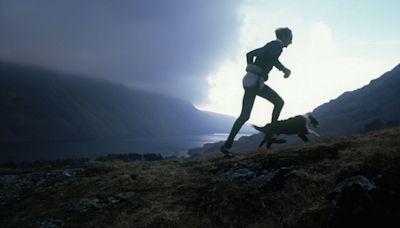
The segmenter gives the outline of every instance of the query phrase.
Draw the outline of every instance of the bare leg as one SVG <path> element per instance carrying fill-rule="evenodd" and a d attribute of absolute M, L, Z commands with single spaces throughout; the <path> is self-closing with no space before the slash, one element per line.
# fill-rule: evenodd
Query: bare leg
<path fill-rule="evenodd" d="M 231 148 L 235 137 L 241 128 L 248 119 L 249 119 L 254 102 L 256 94 L 255 92 L 249 90 L 245 90 L 245 93 L 243 97 L 241 114 L 235 122 L 230 132 L 230 134 L 226 142 L 225 143 L 225 147 L 227 148 Z"/>
<path fill-rule="evenodd" d="M 265 85 L 264 86 L 261 91 L 256 95 L 258 95 L 266 99 L 271 102 L 274 106 L 274 108 L 272 114 L 271 124 L 275 123 L 278 119 L 284 104 L 284 102 L 282 98 L 272 89 L 269 86 Z"/>

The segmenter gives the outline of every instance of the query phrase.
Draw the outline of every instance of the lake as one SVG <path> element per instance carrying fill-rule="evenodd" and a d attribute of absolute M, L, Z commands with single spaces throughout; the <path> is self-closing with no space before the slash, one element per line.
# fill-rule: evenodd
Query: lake
<path fill-rule="evenodd" d="M 0 162 L 19 161 L 52 160 L 85 157 L 91 159 L 113 153 L 136 153 L 140 154 L 145 153 L 153 153 L 160 154 L 165 157 L 168 156 L 186 156 L 189 149 L 200 147 L 207 143 L 213 143 L 227 140 L 228 133 L 216 133 L 214 134 L 179 136 L 163 137 L 139 138 L 125 140 L 109 140 L 105 141 L 101 140 L 81 141 L 55 142 L 35 142 L 13 143 L 0 144 Z M 236 140 L 242 136 L 246 136 L 250 134 L 237 134 Z"/>

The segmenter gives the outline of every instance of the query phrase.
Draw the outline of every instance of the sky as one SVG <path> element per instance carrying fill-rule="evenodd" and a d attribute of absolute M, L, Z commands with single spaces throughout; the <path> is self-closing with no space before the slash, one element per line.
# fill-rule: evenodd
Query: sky
<path fill-rule="evenodd" d="M 280 60 L 293 74 L 285 80 L 282 73 L 275 69 L 271 71 L 267 84 L 282 96 L 285 102 L 280 119 L 309 112 L 318 106 L 344 93 L 361 87 L 399 64 L 400 42 L 399 15 L 400 2 L 393 0 L 372 1 L 350 0 L 327 0 L 279 1 L 245 0 L 241 1 L 223 0 L 170 0 L 166 1 L 144 0 L 84 0 L 0 0 L 0 60 L 38 65 L 65 72 L 105 79 L 124 84 L 130 87 L 151 91 L 189 101 L 200 109 L 236 116 L 240 113 L 243 91 L 241 81 L 245 73 L 246 53 L 262 46 L 275 38 L 274 30 L 279 27 L 289 27 L 293 32 L 293 44 L 283 50 Z M 249 123 L 264 124 L 270 121 L 273 105 L 261 98 L 257 98 Z"/>

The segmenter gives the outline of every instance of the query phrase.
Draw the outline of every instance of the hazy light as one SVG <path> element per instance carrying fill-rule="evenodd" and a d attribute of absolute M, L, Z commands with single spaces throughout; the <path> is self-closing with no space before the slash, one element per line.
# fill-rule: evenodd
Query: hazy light
<path fill-rule="evenodd" d="M 284 50 L 280 58 L 281 62 L 292 71 L 291 77 L 287 79 L 282 78 L 283 74 L 275 69 L 271 72 L 267 84 L 282 96 L 285 102 L 280 119 L 312 111 L 316 107 L 342 94 L 343 92 L 356 89 L 366 84 L 398 64 L 398 60 L 391 56 L 383 58 L 377 58 L 374 52 L 360 54 L 354 51 L 357 47 L 372 48 L 378 44 L 388 44 L 383 41 L 371 42 L 362 36 L 358 42 L 349 42 L 350 39 L 344 41 L 342 33 L 338 42 L 334 25 L 328 23 L 319 17 L 312 18 L 312 20 L 303 18 L 301 14 L 294 11 L 294 7 L 271 7 L 271 3 L 258 1 L 248 1 L 241 9 L 242 21 L 239 40 L 240 44 L 235 53 L 229 58 L 222 62 L 217 71 L 210 73 L 208 77 L 209 87 L 209 103 L 195 105 L 199 108 L 235 116 L 239 115 L 241 107 L 243 91 L 241 84 L 246 62 L 245 54 L 249 51 L 262 46 L 275 38 L 274 31 L 277 27 L 290 27 L 294 34 L 293 44 Z M 271 120 L 272 104 L 258 97 L 255 103 L 250 121 L 251 123 L 264 124 Z M 394 40 L 389 43 L 397 45 L 399 41 Z"/>

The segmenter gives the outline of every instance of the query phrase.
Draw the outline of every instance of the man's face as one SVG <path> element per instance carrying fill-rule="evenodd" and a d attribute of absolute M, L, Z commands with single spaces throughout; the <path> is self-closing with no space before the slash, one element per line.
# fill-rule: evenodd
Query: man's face
<path fill-rule="evenodd" d="M 284 47 L 288 47 L 291 43 L 292 44 L 293 35 L 291 33 L 286 39 L 282 40 Z"/>

